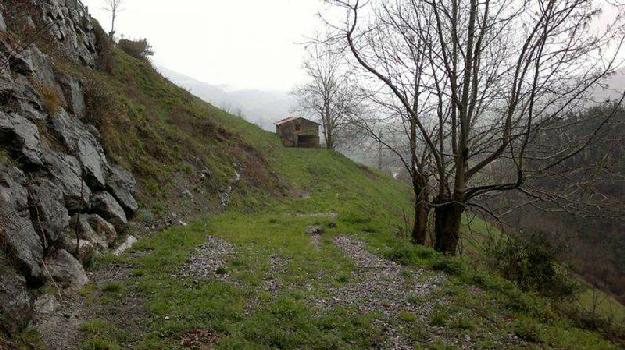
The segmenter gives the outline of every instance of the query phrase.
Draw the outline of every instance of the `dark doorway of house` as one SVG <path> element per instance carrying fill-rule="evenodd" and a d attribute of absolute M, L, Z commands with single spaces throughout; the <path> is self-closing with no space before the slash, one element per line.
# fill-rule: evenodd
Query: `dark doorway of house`
<path fill-rule="evenodd" d="M 319 147 L 319 138 L 318 136 L 310 135 L 298 135 L 297 141 L 297 145 L 298 147 L 309 148 L 314 148 Z"/>

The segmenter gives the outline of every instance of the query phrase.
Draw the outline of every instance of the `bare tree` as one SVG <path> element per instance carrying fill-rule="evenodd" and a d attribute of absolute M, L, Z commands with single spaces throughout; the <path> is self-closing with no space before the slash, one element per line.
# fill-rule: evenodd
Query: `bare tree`
<path fill-rule="evenodd" d="M 123 4 L 124 0 L 104 0 L 105 4 L 105 10 L 106 10 L 111 13 L 111 29 L 109 33 L 109 35 L 112 41 L 114 39 L 115 31 L 115 25 L 118 13 L 121 11 L 121 5 Z"/>
<path fill-rule="evenodd" d="M 343 62 L 344 58 L 333 51 L 329 45 L 316 41 L 308 50 L 308 57 L 304 63 L 304 69 L 309 78 L 308 82 L 296 88 L 292 93 L 298 100 L 298 111 L 304 113 L 321 122 L 326 146 L 329 149 L 334 149 L 337 144 L 338 134 L 348 126 L 349 118 L 357 112 L 359 107 L 359 98 L 354 87 L 352 76 Z"/>
<path fill-rule="evenodd" d="M 591 132 L 557 148 L 533 148 L 537 135 L 568 113 L 580 108 L 589 91 L 617 68 L 624 36 L 622 7 L 608 1 L 578 0 L 539 0 L 535 1 L 473 0 L 373 0 L 362 4 L 356 0 L 329 0 L 348 11 L 345 24 L 332 25 L 366 75 L 384 87 L 383 96 L 414 124 L 414 138 L 411 130 L 409 139 L 419 140 L 423 155 L 421 164 L 412 163 L 413 172 L 431 175 L 436 182 L 437 193 L 431 204 L 436 214 L 435 233 L 437 250 L 452 254 L 456 252 L 462 215 L 468 207 L 483 208 L 476 199 L 489 193 L 513 190 L 525 191 L 524 186 L 532 176 L 557 171 L 566 160 L 574 156 L 598 138 L 610 115 Z M 502 182 L 483 175 L 488 168 L 502 161 L 510 170 Z M 607 26 L 599 21 L 602 6 L 615 15 Z M 545 160 L 544 165 L 536 169 L 528 164 L 535 159 Z"/>

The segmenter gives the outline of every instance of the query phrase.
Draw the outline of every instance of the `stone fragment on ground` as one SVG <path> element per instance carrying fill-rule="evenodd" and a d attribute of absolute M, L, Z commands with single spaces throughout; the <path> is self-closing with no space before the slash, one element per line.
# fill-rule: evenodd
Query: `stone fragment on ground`
<path fill-rule="evenodd" d="M 114 250 L 113 254 L 116 256 L 120 256 L 126 252 L 129 249 L 138 241 L 136 237 L 135 237 L 131 235 L 126 238 L 126 239 L 121 245 Z"/>
<path fill-rule="evenodd" d="M 183 333 L 181 340 L 181 345 L 185 348 L 196 350 L 208 350 L 213 349 L 213 345 L 219 340 L 219 336 L 214 332 L 208 329 L 201 329 L 197 328 Z"/>

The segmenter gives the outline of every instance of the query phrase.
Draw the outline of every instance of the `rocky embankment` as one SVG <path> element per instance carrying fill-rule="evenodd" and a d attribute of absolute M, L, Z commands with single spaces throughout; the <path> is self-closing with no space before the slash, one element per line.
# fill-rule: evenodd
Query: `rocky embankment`
<path fill-rule="evenodd" d="M 0 248 L 0 331 L 15 333 L 29 324 L 40 287 L 50 286 L 56 289 L 78 288 L 89 281 L 82 265 L 94 255 L 111 248 L 124 233 L 129 219 L 138 208 L 134 196 L 136 183 L 132 174 L 107 159 L 95 127 L 84 123 L 86 111 L 84 92 L 85 80 L 60 72 L 55 66 L 54 61 L 32 42 L 27 42 L 21 33 L 42 36 L 68 60 L 93 68 L 98 60 L 98 44 L 90 16 L 78 0 L 21 0 L 13 4 L 11 0 L 0 5 Z M 15 10 L 18 3 L 28 10 Z"/>

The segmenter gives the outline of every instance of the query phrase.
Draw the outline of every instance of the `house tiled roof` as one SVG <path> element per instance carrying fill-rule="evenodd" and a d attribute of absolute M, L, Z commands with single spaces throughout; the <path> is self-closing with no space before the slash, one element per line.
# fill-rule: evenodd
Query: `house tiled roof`
<path fill-rule="evenodd" d="M 309 121 L 318 125 L 320 125 L 319 123 L 306 119 L 302 117 L 288 117 L 286 118 L 275 122 L 275 125 L 280 125 L 299 119 L 303 119 Z"/>
<path fill-rule="evenodd" d="M 287 123 L 294 120 L 298 119 L 300 117 L 287 117 L 287 118 L 280 120 L 274 123 L 277 125 L 279 125 Z"/>

